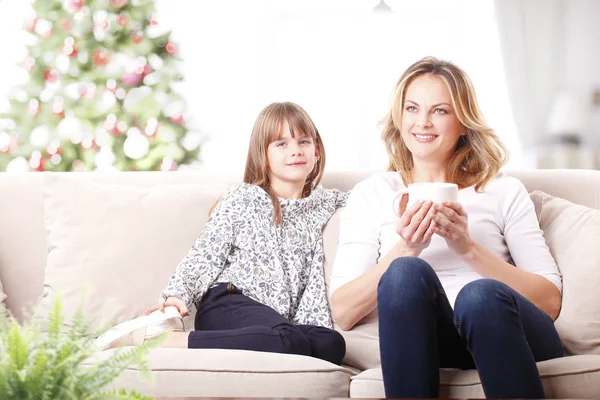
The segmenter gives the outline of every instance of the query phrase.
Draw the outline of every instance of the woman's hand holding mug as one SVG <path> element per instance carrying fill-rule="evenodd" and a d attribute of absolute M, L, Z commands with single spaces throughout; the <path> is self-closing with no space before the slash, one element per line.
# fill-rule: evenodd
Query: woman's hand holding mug
<path fill-rule="evenodd" d="M 433 205 L 447 201 L 456 202 L 458 191 L 457 185 L 450 183 L 429 182 L 427 183 L 421 183 L 409 184 L 407 188 L 398 191 L 394 198 L 393 203 L 394 212 L 400 217 L 397 223 L 396 229 L 397 233 L 401 236 L 407 248 L 418 256 L 422 250 L 429 246 L 432 236 L 435 232 L 436 225 L 439 229 L 440 225 L 433 220 L 444 217 L 436 214 L 438 210 Z"/>
<path fill-rule="evenodd" d="M 433 227 L 434 232 L 445 239 L 448 246 L 454 253 L 460 256 L 467 254 L 472 247 L 473 243 L 470 237 L 468 229 L 468 216 L 460 204 L 454 201 L 446 201 L 439 204 L 435 204 L 432 208 L 434 216 Z"/>
<path fill-rule="evenodd" d="M 396 226 L 396 230 L 403 240 L 405 246 L 414 256 L 418 256 L 425 248 L 429 246 L 430 241 L 433 234 L 433 227 L 432 222 L 433 214 L 431 211 L 433 202 L 420 200 L 413 204 L 407 208 L 408 199 L 405 196 L 406 200 L 401 200 L 399 205 L 400 217 L 397 222 Z"/>

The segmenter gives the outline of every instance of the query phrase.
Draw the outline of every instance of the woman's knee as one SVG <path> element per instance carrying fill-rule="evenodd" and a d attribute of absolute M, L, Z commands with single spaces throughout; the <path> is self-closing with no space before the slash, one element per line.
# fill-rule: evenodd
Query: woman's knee
<path fill-rule="evenodd" d="M 467 319 L 474 322 L 491 318 L 495 319 L 499 317 L 500 313 L 508 311 L 514 308 L 514 302 L 510 287 L 502 282 L 492 279 L 479 279 L 469 283 L 462 288 L 458 294 L 455 303 L 454 311 L 456 317 L 459 321 Z"/>
<path fill-rule="evenodd" d="M 409 296 L 416 291 L 418 292 L 425 288 L 431 279 L 435 279 L 435 273 L 433 269 L 427 262 L 420 258 L 416 257 L 401 257 L 394 260 L 380 279 L 378 287 L 378 299 L 384 300 L 388 297 L 398 298 L 400 296 Z"/>

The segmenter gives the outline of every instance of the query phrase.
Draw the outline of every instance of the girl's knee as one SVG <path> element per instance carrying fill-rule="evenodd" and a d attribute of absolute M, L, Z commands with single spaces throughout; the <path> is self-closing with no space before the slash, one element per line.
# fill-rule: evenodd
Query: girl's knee
<path fill-rule="evenodd" d="M 339 332 L 328 329 L 328 332 L 324 333 L 319 339 L 318 349 L 316 343 L 313 347 L 313 355 L 338 365 L 341 365 L 346 353 L 346 343 L 344 337 Z"/>
<path fill-rule="evenodd" d="M 289 354 L 293 354 L 311 356 L 311 345 L 309 340 L 304 333 L 296 326 L 292 324 L 284 324 L 286 325 L 281 325 L 275 328 L 281 336 L 282 342 L 282 353 Z"/>

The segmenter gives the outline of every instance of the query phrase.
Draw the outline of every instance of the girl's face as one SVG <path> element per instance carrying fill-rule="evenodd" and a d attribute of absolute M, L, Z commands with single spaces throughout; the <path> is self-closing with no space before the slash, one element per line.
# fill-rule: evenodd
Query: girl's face
<path fill-rule="evenodd" d="M 450 92 L 442 79 L 434 75 L 426 74 L 415 78 L 407 88 L 402 113 L 401 133 L 402 139 L 411 153 L 415 162 L 421 161 L 445 164 L 455 151 L 458 140 L 462 134 L 461 125 L 453 109 Z"/>
<path fill-rule="evenodd" d="M 317 161 L 318 153 L 314 140 L 310 136 L 297 134 L 293 138 L 287 123 L 284 123 L 281 134 L 278 139 L 269 144 L 267 151 L 267 156 L 269 168 L 269 175 L 272 185 L 277 185 L 282 183 L 304 185 L 308 176 L 315 167 Z"/>

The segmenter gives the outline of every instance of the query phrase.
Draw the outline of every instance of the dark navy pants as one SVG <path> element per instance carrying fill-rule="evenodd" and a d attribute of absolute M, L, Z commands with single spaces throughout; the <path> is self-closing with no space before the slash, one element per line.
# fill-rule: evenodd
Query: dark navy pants
<path fill-rule="evenodd" d="M 417 257 L 403 257 L 395 260 L 381 278 L 378 289 L 379 328 L 382 369 L 386 396 L 397 398 L 436 398 L 439 393 L 439 368 L 477 369 L 486 395 L 492 398 L 544 398 L 544 393 L 536 362 L 561 357 L 563 353 L 562 345 L 551 318 L 523 296 L 502 282 L 490 279 L 479 279 L 468 284 L 459 292 L 453 310 L 435 272 L 427 262 Z"/>
<path fill-rule="evenodd" d="M 188 348 L 210 348 L 250 350 L 311 356 L 340 365 L 345 355 L 346 347 L 344 339 L 338 332 L 324 327 L 305 325 L 295 325 L 273 309 L 246 296 L 232 284 L 219 284 L 208 291 L 197 308 L 195 320 L 195 331 L 191 332 L 188 341 Z"/>

